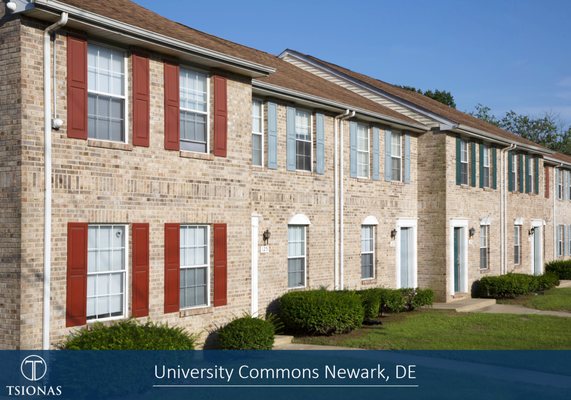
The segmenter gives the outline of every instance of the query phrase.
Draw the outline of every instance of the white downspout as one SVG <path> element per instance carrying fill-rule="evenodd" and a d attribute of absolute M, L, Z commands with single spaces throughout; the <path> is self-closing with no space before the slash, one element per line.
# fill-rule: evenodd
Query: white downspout
<path fill-rule="evenodd" d="M 51 284 L 51 213 L 52 193 L 51 182 L 52 170 L 51 137 L 52 124 L 51 111 L 51 87 L 50 83 L 51 74 L 50 61 L 51 43 L 50 36 L 52 32 L 67 24 L 68 18 L 68 14 L 64 12 L 58 21 L 45 29 L 44 34 L 44 139 L 44 183 L 45 187 L 44 204 L 44 252 L 43 307 L 43 323 L 42 346 L 43 350 L 49 350 L 50 346 L 50 306 Z M 56 50 L 54 42 L 54 55 Z"/>
<path fill-rule="evenodd" d="M 347 110 L 342 114 L 337 115 L 334 119 L 334 193 L 334 290 L 339 290 L 339 147 L 339 130 L 338 124 L 340 119 L 346 117 L 350 114 L 350 110 Z"/>
<path fill-rule="evenodd" d="M 342 151 L 340 153 L 341 157 L 340 158 L 340 267 L 339 271 L 340 277 L 340 284 L 339 286 L 340 290 L 344 290 L 344 152 Z M 339 120 L 340 126 L 340 147 L 343 151 L 344 145 L 344 134 L 343 121 L 352 118 L 356 115 L 356 111 L 352 111 L 350 115 L 344 117 Z"/>
<path fill-rule="evenodd" d="M 506 186 L 509 179 L 505 179 L 512 171 L 507 171 L 509 163 L 506 154 L 509 158 L 509 151 L 514 150 L 517 146 L 516 144 L 512 144 L 508 147 L 500 150 L 500 218 L 500 225 L 501 249 L 500 254 L 501 258 L 500 269 L 500 275 L 507 274 L 507 231 L 508 233 L 507 224 L 507 203 L 508 191 Z"/>

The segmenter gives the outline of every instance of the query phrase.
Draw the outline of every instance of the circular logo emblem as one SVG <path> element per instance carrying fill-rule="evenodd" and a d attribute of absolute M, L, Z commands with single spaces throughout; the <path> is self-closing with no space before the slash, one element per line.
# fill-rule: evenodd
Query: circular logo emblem
<path fill-rule="evenodd" d="M 45 375 L 47 371 L 47 364 L 43 358 L 39 356 L 35 355 L 30 355 L 23 360 L 21 364 L 21 372 L 23 377 L 30 381 L 37 381 L 42 379 Z"/>

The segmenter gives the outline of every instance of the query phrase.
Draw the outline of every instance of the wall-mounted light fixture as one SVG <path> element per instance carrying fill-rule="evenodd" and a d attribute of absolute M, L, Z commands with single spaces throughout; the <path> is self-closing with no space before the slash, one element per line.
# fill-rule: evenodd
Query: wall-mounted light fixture
<path fill-rule="evenodd" d="M 532 236 L 535 232 L 535 227 L 533 227 L 529 229 L 528 234 L 530 236 Z"/>
<path fill-rule="evenodd" d="M 17 6 L 15 2 L 11 1 L 10 1 L 6 4 L 6 8 L 13 12 L 16 10 Z"/>
<path fill-rule="evenodd" d="M 268 228 L 263 232 L 263 236 L 264 246 L 266 246 L 268 245 L 271 234 Z"/>
<path fill-rule="evenodd" d="M 475 227 L 474 229 L 473 227 L 469 229 L 469 238 L 473 238 L 475 234 L 476 230 L 475 232 Z"/>
<path fill-rule="evenodd" d="M 395 239 L 397 234 L 397 230 L 396 229 L 392 229 L 394 230 L 391 230 L 390 235 L 392 240 L 394 240 Z"/>

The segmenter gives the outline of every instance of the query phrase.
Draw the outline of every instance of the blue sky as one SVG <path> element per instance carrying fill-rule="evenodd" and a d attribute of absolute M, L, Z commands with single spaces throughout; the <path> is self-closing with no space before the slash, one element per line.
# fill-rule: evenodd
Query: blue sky
<path fill-rule="evenodd" d="M 497 115 L 509 110 L 539 116 L 546 112 L 558 114 L 567 126 L 571 124 L 571 0 L 435 0 L 431 1 L 363 0 L 344 1 L 328 0 L 301 1 L 243 0 L 228 1 L 136 0 L 140 4 L 164 16 L 214 35 L 275 54 L 287 48 L 296 49 L 392 83 L 409 85 L 427 89 L 444 89 L 452 92 L 461 111 L 471 111 L 477 103 L 488 104 Z"/>

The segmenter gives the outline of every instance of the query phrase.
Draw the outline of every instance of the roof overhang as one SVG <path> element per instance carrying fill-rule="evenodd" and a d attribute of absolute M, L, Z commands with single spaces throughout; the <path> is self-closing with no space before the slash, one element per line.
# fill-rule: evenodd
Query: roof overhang
<path fill-rule="evenodd" d="M 567 168 L 571 168 L 571 162 L 562 161 L 562 160 L 555 158 L 551 156 L 547 156 L 543 158 L 545 163 L 555 166 L 558 166 Z"/>
<path fill-rule="evenodd" d="M 168 57 L 178 58 L 182 61 L 212 68 L 220 69 L 255 78 L 266 76 L 276 71 L 273 68 L 228 55 L 131 25 L 54 0 L 32 0 L 22 13 L 25 15 L 51 23 L 57 20 L 62 12 L 67 12 L 69 16 L 69 21 L 66 28 L 75 29 L 85 32 L 89 35 L 129 46 L 138 47 L 162 54 Z"/>

